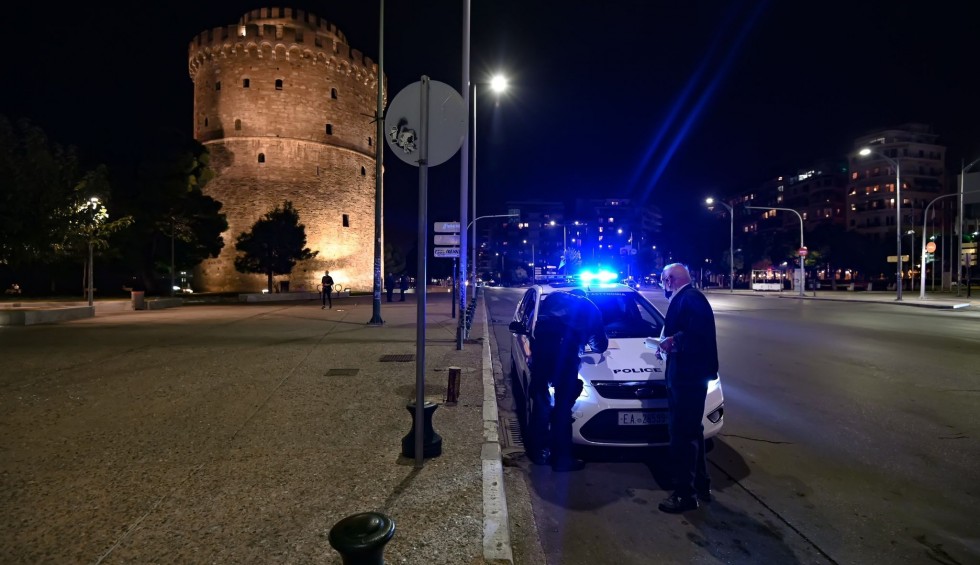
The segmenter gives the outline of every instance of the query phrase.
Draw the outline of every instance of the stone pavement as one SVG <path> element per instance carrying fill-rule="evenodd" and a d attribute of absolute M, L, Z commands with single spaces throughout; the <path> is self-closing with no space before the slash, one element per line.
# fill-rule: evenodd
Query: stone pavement
<path fill-rule="evenodd" d="M 798 291 L 786 290 L 780 292 L 744 290 L 736 289 L 734 293 L 742 296 L 773 297 L 792 299 L 860 302 L 890 304 L 897 306 L 905 306 L 942 309 L 958 309 L 972 307 L 980 307 L 980 295 L 976 294 L 970 297 L 965 296 L 957 297 L 955 293 L 939 293 L 927 292 L 925 298 L 920 298 L 919 291 L 904 291 L 901 301 L 896 300 L 897 296 L 896 291 L 849 291 L 845 290 L 831 291 L 827 290 L 807 291 L 801 296 Z M 713 287 L 706 292 L 710 294 L 722 294 L 729 293 L 729 289 Z"/>
<path fill-rule="evenodd" d="M 118 311 L 58 324 L 3 328 L 0 344 L 0 464 L 0 563 L 342 563 L 327 539 L 332 528 L 345 517 L 375 511 L 393 519 L 396 532 L 383 553 L 387 563 L 448 564 L 512 563 L 498 436 L 497 409 L 485 312 L 481 298 L 467 343 L 458 351 L 449 293 L 430 293 L 427 299 L 424 397 L 437 404 L 432 427 L 442 438 L 442 453 L 417 468 L 415 458 L 403 457 L 402 444 L 413 422 L 407 403 L 415 400 L 417 308 L 414 295 L 406 303 L 382 303 L 383 326 L 371 325 L 371 297 L 358 296 L 335 299 L 333 310 L 321 310 L 319 301 L 254 304 L 206 304 L 151 311 Z M 446 404 L 449 367 L 462 368 L 457 404 Z"/>

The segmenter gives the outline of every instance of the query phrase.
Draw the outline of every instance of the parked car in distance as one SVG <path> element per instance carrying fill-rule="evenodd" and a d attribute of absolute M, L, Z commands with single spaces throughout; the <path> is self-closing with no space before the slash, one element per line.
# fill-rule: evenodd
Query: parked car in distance
<path fill-rule="evenodd" d="M 583 391 L 573 407 L 573 443 L 584 446 L 639 447 L 665 446 L 669 444 L 667 392 L 665 382 L 664 363 L 646 343 L 647 339 L 661 337 L 664 325 L 664 315 L 635 288 L 623 284 L 602 282 L 587 275 L 583 279 L 572 282 L 559 282 L 529 287 L 518 305 L 509 328 L 512 334 L 511 374 L 523 400 L 523 423 L 527 422 L 532 408 L 528 393 L 531 365 L 531 345 L 541 301 L 550 293 L 581 288 L 602 313 L 609 347 L 603 354 L 587 350 L 582 354 L 579 378 L 584 382 Z M 716 376 L 709 384 L 703 418 L 705 439 L 716 436 L 723 426 L 724 402 L 720 376 Z"/>

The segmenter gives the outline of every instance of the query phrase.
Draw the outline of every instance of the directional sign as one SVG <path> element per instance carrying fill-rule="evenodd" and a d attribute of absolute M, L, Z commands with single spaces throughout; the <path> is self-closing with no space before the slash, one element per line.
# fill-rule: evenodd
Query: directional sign
<path fill-rule="evenodd" d="M 460 234 L 450 234 L 442 235 L 436 234 L 438 235 L 434 235 L 434 245 L 441 245 L 460 246 Z"/>
<path fill-rule="evenodd" d="M 799 248 L 798 253 L 798 255 L 806 257 L 808 253 L 808 250 L 806 246 Z"/>
<path fill-rule="evenodd" d="M 434 232 L 439 233 L 460 233 L 460 222 L 434 222 Z"/>
<path fill-rule="evenodd" d="M 460 254 L 460 247 L 434 247 L 434 257 L 439 258 L 459 258 Z"/>
<path fill-rule="evenodd" d="M 892 263 L 897 263 L 897 256 L 888 256 L 887 258 L 887 262 Z M 907 263 L 909 259 L 909 255 L 902 255 L 902 261 Z"/>

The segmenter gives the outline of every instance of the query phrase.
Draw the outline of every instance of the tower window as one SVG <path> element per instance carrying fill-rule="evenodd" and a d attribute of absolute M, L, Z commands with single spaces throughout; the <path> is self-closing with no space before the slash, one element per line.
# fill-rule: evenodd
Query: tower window
<path fill-rule="evenodd" d="M 264 153 L 260 153 L 259 155 L 258 153 L 258 162 L 261 163 L 265 163 L 265 157 Z"/>
<path fill-rule="evenodd" d="M 366 171 L 365 167 L 362 166 L 361 169 L 361 176 L 366 176 Z"/>
<path fill-rule="evenodd" d="M 281 79 L 276 79 L 275 84 L 275 89 L 278 90 L 282 90 L 283 88 L 283 80 Z"/>
<path fill-rule="evenodd" d="M 325 130 L 327 135 L 333 135 L 333 129 L 332 124 L 326 124 L 326 126 Z"/>
<path fill-rule="evenodd" d="M 241 129 L 241 119 L 236 119 L 235 122 L 235 129 L 236 131 L 240 131 Z"/>
<path fill-rule="evenodd" d="M 216 91 L 220 91 L 221 89 L 221 82 L 219 81 L 218 80 L 215 84 L 215 89 Z"/>
<path fill-rule="evenodd" d="M 209 123 L 209 121 L 207 117 L 205 117 L 204 123 L 205 127 L 208 127 Z"/>
<path fill-rule="evenodd" d="M 342 217 L 342 223 L 343 227 L 350 227 L 349 219 L 349 215 L 347 214 L 343 214 Z"/>
<path fill-rule="evenodd" d="M 368 145 L 369 147 L 372 146 L 373 142 L 372 138 L 370 137 L 367 138 Z"/>
<path fill-rule="evenodd" d="M 243 89 L 244 88 L 249 88 L 250 86 L 250 79 L 248 78 L 244 78 L 242 82 Z"/>
<path fill-rule="evenodd" d="M 333 99 L 337 99 L 338 97 L 338 92 L 336 88 L 332 88 L 331 91 L 331 98 Z"/>

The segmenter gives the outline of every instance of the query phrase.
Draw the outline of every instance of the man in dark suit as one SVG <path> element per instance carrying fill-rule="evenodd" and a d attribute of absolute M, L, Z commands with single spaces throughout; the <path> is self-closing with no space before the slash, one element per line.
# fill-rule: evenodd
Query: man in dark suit
<path fill-rule="evenodd" d="M 719 368 L 715 324 L 713 310 L 704 295 L 691 284 L 691 275 L 686 266 L 676 263 L 664 267 L 662 280 L 665 294 L 670 301 L 659 351 L 666 354 L 666 382 L 668 393 L 671 464 L 673 469 L 674 493 L 659 504 L 659 510 L 670 513 L 678 513 L 698 508 L 699 502 L 711 501 L 710 482 L 706 467 L 702 421 L 708 382 L 716 376 Z"/>

